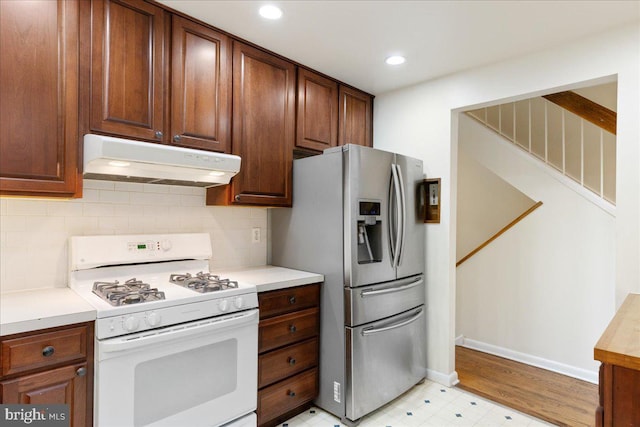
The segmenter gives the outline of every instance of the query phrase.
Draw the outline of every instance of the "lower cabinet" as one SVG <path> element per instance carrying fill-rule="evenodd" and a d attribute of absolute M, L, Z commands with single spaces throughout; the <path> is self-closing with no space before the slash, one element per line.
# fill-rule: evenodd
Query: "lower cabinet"
<path fill-rule="evenodd" d="M 308 285 L 261 293 L 259 295 L 260 314 L 259 335 L 258 393 L 258 426 L 274 426 L 308 408 L 318 392 L 319 310 L 319 284 Z"/>
<path fill-rule="evenodd" d="M 638 408 L 638 402 L 640 402 L 640 370 L 636 369 L 632 369 L 607 363 L 602 363 L 600 367 L 599 384 L 599 405 L 596 412 L 596 427 L 629 426 L 640 426 L 640 408 Z"/>
<path fill-rule="evenodd" d="M 43 330 L 22 334 L 12 335 L 0 338 L 0 402 L 4 404 L 69 404 L 70 427 L 92 426 L 93 376 L 93 323 L 83 323 L 65 327 Z"/>

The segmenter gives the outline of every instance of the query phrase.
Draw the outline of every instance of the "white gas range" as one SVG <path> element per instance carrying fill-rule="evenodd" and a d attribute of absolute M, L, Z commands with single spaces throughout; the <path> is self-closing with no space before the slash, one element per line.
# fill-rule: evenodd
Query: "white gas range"
<path fill-rule="evenodd" d="M 231 422 L 233 426 L 256 426 L 254 410 L 257 404 L 257 349 L 258 301 L 255 287 L 209 273 L 209 260 L 213 254 L 208 233 L 189 234 L 96 236 L 78 236 L 70 238 L 70 287 L 91 304 L 97 311 L 96 329 L 94 425 L 101 426 L 216 426 Z"/>

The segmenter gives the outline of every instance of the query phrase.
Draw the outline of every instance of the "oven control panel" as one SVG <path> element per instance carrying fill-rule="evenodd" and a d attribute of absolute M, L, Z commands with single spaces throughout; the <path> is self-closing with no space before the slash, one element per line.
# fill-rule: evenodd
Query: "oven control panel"
<path fill-rule="evenodd" d="M 182 260 L 187 259 L 209 260 L 212 256 L 212 247 L 209 233 L 178 233 L 172 234 L 101 235 L 97 236 L 74 236 L 70 238 L 69 252 L 70 271 L 86 270 L 98 267 L 152 262 Z"/>
<path fill-rule="evenodd" d="M 168 239 L 162 240 L 153 240 L 143 241 L 127 242 L 127 250 L 130 252 L 151 252 L 160 251 L 165 252 L 169 251 L 172 247 L 172 242 Z"/>

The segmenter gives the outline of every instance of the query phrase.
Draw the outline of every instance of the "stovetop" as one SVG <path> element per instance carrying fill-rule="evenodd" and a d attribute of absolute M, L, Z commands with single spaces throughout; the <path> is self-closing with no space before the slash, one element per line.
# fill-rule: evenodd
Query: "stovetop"
<path fill-rule="evenodd" d="M 169 279 L 170 282 L 201 293 L 214 292 L 231 289 L 238 288 L 238 282 L 209 273 L 199 272 L 195 275 L 189 273 L 181 274 L 172 274 Z"/>
<path fill-rule="evenodd" d="M 95 335 L 98 340 L 135 335 L 150 330 L 170 327 L 228 315 L 233 316 L 238 312 L 256 309 L 258 305 L 257 292 L 254 285 L 235 281 L 231 278 L 222 278 L 209 271 L 209 261 L 212 256 L 212 247 L 209 233 L 183 233 L 179 234 L 80 236 L 71 236 L 69 247 L 69 286 L 96 309 Z"/>
<path fill-rule="evenodd" d="M 210 300 L 226 299 L 249 294 L 256 294 L 256 289 L 253 285 L 218 277 L 208 271 L 208 260 L 187 260 L 158 263 L 97 268 L 72 272 L 70 278 L 69 286 L 92 305 L 96 308 L 98 318 L 124 315 L 130 313 L 151 311 L 168 307 Z M 171 278 L 180 283 L 171 283 Z"/>
<path fill-rule="evenodd" d="M 121 283 L 116 280 L 112 282 L 102 282 L 98 281 L 94 282 L 92 292 L 97 295 L 114 306 L 133 304 L 137 304 L 165 299 L 164 292 L 160 291 L 156 288 L 152 288 L 149 284 L 133 278 Z"/>

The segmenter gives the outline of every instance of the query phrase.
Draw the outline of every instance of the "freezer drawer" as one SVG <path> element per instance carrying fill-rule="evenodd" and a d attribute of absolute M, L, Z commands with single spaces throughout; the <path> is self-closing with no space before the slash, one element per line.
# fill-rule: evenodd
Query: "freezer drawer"
<path fill-rule="evenodd" d="M 425 289 L 423 275 L 413 277 L 356 288 L 345 288 L 345 322 L 347 326 L 353 327 L 388 317 L 425 304 Z"/>
<path fill-rule="evenodd" d="M 354 421 L 391 401 L 420 381 L 426 376 L 426 328 L 424 306 L 422 306 L 387 319 L 355 328 L 346 327 L 347 369 L 346 406 L 346 417 Z"/>

